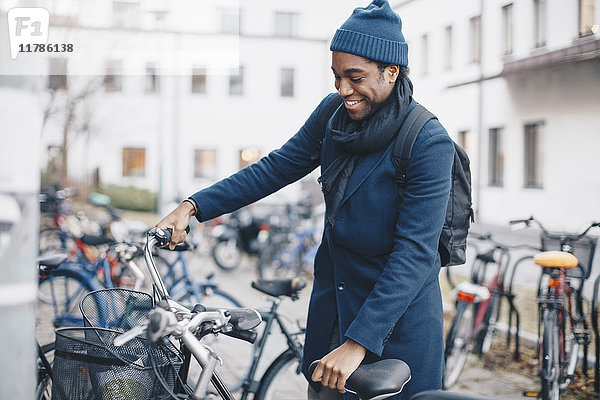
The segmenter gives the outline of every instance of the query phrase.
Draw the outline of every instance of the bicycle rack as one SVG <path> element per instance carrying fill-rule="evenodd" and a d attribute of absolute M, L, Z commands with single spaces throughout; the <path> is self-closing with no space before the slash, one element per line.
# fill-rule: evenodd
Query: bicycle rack
<path fill-rule="evenodd" d="M 600 283 L 600 274 L 596 279 L 594 285 L 592 303 L 591 317 L 592 321 L 592 327 L 594 332 L 595 346 L 595 352 L 594 375 L 594 392 L 599 395 L 600 391 L 600 342 L 598 320 L 598 294 Z"/>

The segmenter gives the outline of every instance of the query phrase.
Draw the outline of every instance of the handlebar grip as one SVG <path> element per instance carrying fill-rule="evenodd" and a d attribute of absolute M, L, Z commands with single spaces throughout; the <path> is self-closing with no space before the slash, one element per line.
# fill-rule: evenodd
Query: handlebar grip
<path fill-rule="evenodd" d="M 158 227 L 154 227 L 148 231 L 147 235 L 154 237 L 157 241 L 157 247 L 164 247 L 170 242 L 172 234 L 172 228 L 163 229 Z M 189 225 L 185 228 L 185 232 L 188 233 L 191 231 Z"/>
<path fill-rule="evenodd" d="M 248 330 L 235 330 L 228 332 L 224 332 L 225 335 L 238 339 L 243 340 L 252 344 L 254 343 L 258 335 L 258 333 L 254 331 Z"/>
<path fill-rule="evenodd" d="M 509 221 L 509 225 L 519 224 L 522 223 L 529 224 L 533 219 L 533 217 L 530 217 L 526 219 L 519 219 L 511 220 Z"/>
<path fill-rule="evenodd" d="M 231 317 L 229 323 L 233 325 L 235 330 L 244 331 L 257 327 L 262 321 L 261 315 L 254 309 L 245 308 L 243 309 L 227 309 Z"/>

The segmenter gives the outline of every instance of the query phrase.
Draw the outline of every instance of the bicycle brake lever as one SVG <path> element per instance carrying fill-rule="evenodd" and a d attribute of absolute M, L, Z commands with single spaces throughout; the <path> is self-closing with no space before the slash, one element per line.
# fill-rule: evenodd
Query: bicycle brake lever
<path fill-rule="evenodd" d="M 130 331 L 125 332 L 114 339 L 113 343 L 117 348 L 127 343 L 136 337 L 142 334 L 146 329 L 148 324 L 144 322 L 144 324 L 136 326 L 129 330 Z"/>

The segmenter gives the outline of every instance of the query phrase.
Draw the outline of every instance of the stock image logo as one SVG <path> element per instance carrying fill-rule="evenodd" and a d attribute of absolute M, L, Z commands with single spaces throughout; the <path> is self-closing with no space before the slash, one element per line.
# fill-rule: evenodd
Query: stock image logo
<path fill-rule="evenodd" d="M 39 49 L 41 45 L 45 46 L 48 40 L 49 18 L 49 13 L 47 9 L 43 8 L 13 8 L 8 11 L 8 20 L 9 34 L 11 53 L 11 58 L 15 60 L 19 52 L 23 52 L 28 49 Z"/>

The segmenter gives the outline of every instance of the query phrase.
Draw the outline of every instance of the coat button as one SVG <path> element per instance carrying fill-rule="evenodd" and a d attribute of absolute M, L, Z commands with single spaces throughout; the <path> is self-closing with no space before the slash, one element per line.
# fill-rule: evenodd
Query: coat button
<path fill-rule="evenodd" d="M 342 280 L 342 282 L 339 282 L 337 286 L 338 290 L 340 290 L 341 291 L 345 289 L 345 284 Z"/>

